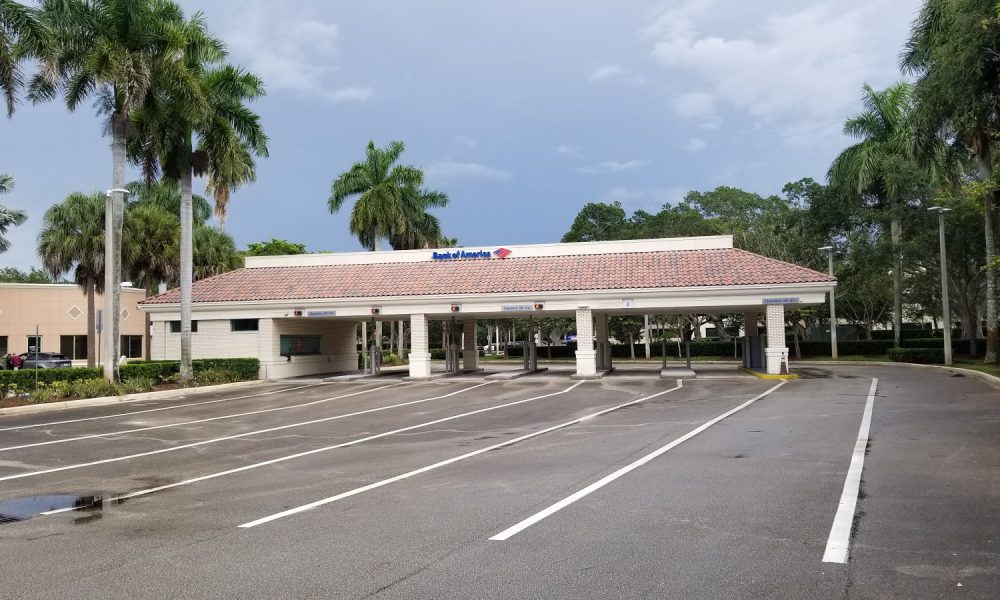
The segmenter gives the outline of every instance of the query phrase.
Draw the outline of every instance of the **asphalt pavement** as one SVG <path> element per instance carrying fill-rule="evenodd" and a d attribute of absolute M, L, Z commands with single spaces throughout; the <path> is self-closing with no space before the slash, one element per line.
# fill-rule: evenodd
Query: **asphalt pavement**
<path fill-rule="evenodd" d="M 784 382 L 734 376 L 679 382 L 634 374 L 581 382 L 557 373 L 501 382 L 470 376 L 409 383 L 393 376 L 347 383 L 278 383 L 208 395 L 0 417 L 0 598 L 591 598 L 984 599 L 1000 597 L 1000 390 L 979 379 L 909 368 L 811 367 L 802 379 Z M 850 496 L 847 562 L 823 562 L 837 529 L 833 521 L 844 498 Z M 844 492 L 852 471 L 861 473 L 858 493 Z M 871 413 L 870 433 L 858 439 L 866 407 Z"/>

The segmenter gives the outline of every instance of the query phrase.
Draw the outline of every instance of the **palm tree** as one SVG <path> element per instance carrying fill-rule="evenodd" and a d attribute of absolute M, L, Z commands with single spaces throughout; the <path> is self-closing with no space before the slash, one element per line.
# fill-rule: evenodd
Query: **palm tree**
<path fill-rule="evenodd" d="M 903 275 L 901 246 L 902 242 L 901 212 L 907 181 L 900 174 L 912 160 L 913 136 L 910 120 L 912 105 L 910 84 L 901 82 L 879 91 L 865 83 L 863 97 L 864 111 L 846 121 L 844 133 L 860 141 L 846 149 L 834 160 L 828 174 L 831 183 L 849 190 L 862 197 L 872 197 L 889 215 L 893 256 L 894 334 L 896 347 L 900 345 L 902 322 L 902 281 Z"/>
<path fill-rule="evenodd" d="M 223 43 L 208 34 L 202 14 L 198 12 L 178 30 L 184 41 L 183 59 L 185 72 L 192 75 L 205 105 L 197 105 L 178 95 L 162 97 L 154 94 L 136 115 L 136 127 L 141 133 L 130 150 L 134 160 L 142 165 L 149 181 L 161 170 L 167 179 L 179 182 L 181 199 L 180 212 L 181 361 L 180 374 L 182 381 L 194 375 L 191 366 L 191 323 L 194 235 L 192 182 L 195 176 L 207 175 L 215 186 L 217 197 L 221 192 L 227 199 L 230 190 L 252 179 L 254 173 L 253 156 L 267 156 L 267 138 L 260 125 L 258 116 L 245 106 L 245 102 L 264 96 L 263 83 L 256 75 L 232 66 L 211 67 L 225 58 Z"/>
<path fill-rule="evenodd" d="M 95 367 L 96 352 L 95 294 L 104 290 L 104 233 L 105 199 L 101 193 L 89 194 L 75 193 L 68 196 L 64 201 L 49 208 L 44 215 L 42 228 L 38 238 L 38 252 L 45 268 L 54 278 L 58 278 L 64 273 L 74 269 L 74 280 L 85 291 L 87 298 L 87 355 L 88 367 Z"/>
<path fill-rule="evenodd" d="M 124 187 L 130 191 L 125 203 L 127 211 L 140 206 L 155 206 L 179 219 L 182 199 L 179 182 L 166 179 L 158 179 L 151 183 L 139 181 L 132 181 Z M 192 197 L 192 212 L 193 222 L 195 226 L 206 223 L 212 217 L 212 206 L 203 196 L 195 194 Z"/>
<path fill-rule="evenodd" d="M 348 198 L 357 197 L 350 217 L 349 230 L 366 249 L 380 251 L 382 238 L 390 238 L 406 229 L 407 215 L 413 213 L 409 204 L 414 190 L 419 190 L 423 182 L 423 173 L 413 166 L 396 164 L 405 149 L 403 142 L 395 141 L 383 148 L 377 148 L 372 140 L 367 147 L 365 161 L 356 163 L 333 182 L 328 204 L 331 213 L 338 212 Z"/>
<path fill-rule="evenodd" d="M 243 264 L 243 258 L 238 251 L 232 237 L 221 230 L 205 225 L 194 228 L 194 235 L 195 261 L 193 267 L 193 275 L 195 280 L 201 279 L 237 269 L 242 268 Z"/>
<path fill-rule="evenodd" d="M 9 209 L 0 204 L 0 255 L 10 249 L 10 242 L 4 237 L 10 227 L 22 225 L 28 217 L 26 212 L 21 210 Z M 14 188 L 14 179 L 10 175 L 0 174 L 0 195 L 8 193 Z"/>
<path fill-rule="evenodd" d="M 60 0 L 43 3 L 39 20 L 52 31 L 53 41 L 41 56 L 41 67 L 30 83 L 29 98 L 36 102 L 53 99 L 61 89 L 67 106 L 71 112 L 93 96 L 98 114 L 106 117 L 105 131 L 112 135 L 112 186 L 118 190 L 125 185 L 126 147 L 129 137 L 136 135 L 130 125 L 135 112 L 154 97 L 161 102 L 168 98 L 183 98 L 192 111 L 204 108 L 205 99 L 180 57 L 184 56 L 183 15 L 177 4 L 164 0 Z M 110 357 L 119 356 L 119 331 L 123 197 L 114 193 L 110 203 L 109 225 L 112 262 L 105 270 L 107 293 L 106 306 L 109 310 Z M 115 361 L 109 361 L 105 369 L 105 378 L 116 379 Z"/>
<path fill-rule="evenodd" d="M 987 347 L 983 362 L 993 364 L 1000 362 L 1000 331 L 998 327 L 996 267 L 995 210 L 997 185 L 994 181 L 994 160 L 996 152 L 996 136 L 1000 129 L 1000 63 L 996 60 L 1000 47 L 1000 29 L 997 25 L 997 3 L 993 0 L 967 0 L 959 3 L 949 0 L 926 0 L 915 21 L 901 60 L 903 70 L 915 76 L 916 116 L 925 139 L 939 141 L 942 137 L 975 162 L 980 181 L 988 188 L 982 195 L 985 221 Z"/>
<path fill-rule="evenodd" d="M 48 39 L 47 31 L 38 21 L 36 11 L 14 0 L 0 0 L 0 95 L 3 96 L 8 117 L 12 117 L 17 101 L 17 95 L 24 82 L 24 76 L 20 65 L 27 59 L 40 55 L 44 52 Z"/>
<path fill-rule="evenodd" d="M 449 198 L 444 192 L 425 190 L 412 190 L 407 194 L 406 209 L 406 217 L 402 228 L 387 235 L 392 249 L 399 250 L 430 248 L 439 247 L 443 236 L 438 218 L 427 211 L 431 208 L 448 206 Z"/>
<path fill-rule="evenodd" d="M 141 285 L 149 291 L 155 291 L 161 282 L 173 282 L 178 279 L 179 221 L 178 215 L 152 203 L 139 202 L 128 207 L 125 214 L 122 254 L 124 267 L 130 280 Z"/>

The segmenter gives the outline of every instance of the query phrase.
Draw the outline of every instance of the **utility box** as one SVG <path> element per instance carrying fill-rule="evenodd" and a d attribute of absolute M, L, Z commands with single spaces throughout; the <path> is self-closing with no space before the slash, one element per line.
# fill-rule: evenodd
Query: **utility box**
<path fill-rule="evenodd" d="M 759 336 L 747 336 L 743 338 L 743 367 L 762 371 L 765 367 L 765 337 Z"/>

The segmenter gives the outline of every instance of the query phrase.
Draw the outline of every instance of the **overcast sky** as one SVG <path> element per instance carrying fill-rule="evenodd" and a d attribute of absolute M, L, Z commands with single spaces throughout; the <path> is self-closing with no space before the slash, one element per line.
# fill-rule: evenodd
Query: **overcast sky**
<path fill-rule="evenodd" d="M 898 54 L 920 0 L 755 0 L 589 1 L 560 0 L 327 2 L 320 0 L 180 0 L 189 13 L 203 9 L 210 27 L 228 43 L 232 61 L 257 71 L 267 84 L 269 95 L 256 105 L 271 141 L 271 157 L 259 164 L 257 184 L 238 191 L 231 201 L 227 229 L 240 245 L 275 237 L 305 243 L 310 250 L 359 250 L 346 228 L 350 206 L 331 216 L 326 206 L 331 180 L 363 156 L 366 142 L 406 141 L 405 162 L 424 168 L 429 186 L 448 193 L 452 205 L 438 211 L 445 231 L 467 247 L 558 241 L 585 202 L 620 200 L 630 210 L 651 210 L 680 199 L 688 190 L 733 185 L 763 194 L 778 193 L 784 183 L 809 176 L 821 181 L 832 158 L 847 142 L 839 131 L 846 116 L 858 110 L 862 83 L 883 86 L 899 79 Z M 72 192 L 110 188 L 111 166 L 109 142 L 90 108 L 70 114 L 58 103 L 21 107 L 12 121 L 0 120 L 0 172 L 14 175 L 17 189 L 0 203 L 29 211 L 30 221 L 10 234 L 14 248 L 0 256 L 0 266 L 36 266 L 35 240 L 43 211 Z"/>

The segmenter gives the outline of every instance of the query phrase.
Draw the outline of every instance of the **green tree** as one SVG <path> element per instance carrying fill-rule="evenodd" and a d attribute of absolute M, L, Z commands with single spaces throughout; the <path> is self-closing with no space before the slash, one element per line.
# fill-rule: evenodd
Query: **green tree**
<path fill-rule="evenodd" d="M 13 115 L 17 102 L 17 95 L 24 83 L 24 74 L 21 68 L 24 62 L 43 53 L 47 45 L 49 37 L 46 30 L 38 20 L 36 11 L 15 0 L 0 0 L 0 95 L 3 96 L 8 117 Z"/>
<path fill-rule="evenodd" d="M 176 284 L 179 274 L 179 220 L 176 213 L 171 213 L 156 204 L 141 202 L 130 206 L 125 214 L 122 255 L 124 268 L 130 280 L 151 292 L 155 291 L 161 283 L 167 282 Z"/>
<path fill-rule="evenodd" d="M 126 185 L 125 189 L 129 190 L 129 194 L 126 200 L 126 208 L 130 209 L 140 206 L 149 205 L 157 207 L 179 219 L 182 200 L 179 181 L 162 178 L 151 182 L 133 181 Z M 193 193 L 192 200 L 192 215 L 194 227 L 204 224 L 212 217 L 212 206 L 205 198 Z"/>
<path fill-rule="evenodd" d="M 5 267 L 0 269 L 0 283 L 17 283 L 40 284 L 49 284 L 55 282 L 52 276 L 45 271 L 32 267 L 27 271 L 22 271 L 14 267 Z"/>
<path fill-rule="evenodd" d="M 42 227 L 38 239 L 38 252 L 47 271 L 56 279 L 72 270 L 74 281 L 81 286 L 87 297 L 87 358 L 89 367 L 95 367 L 96 356 L 95 294 L 103 291 L 105 262 L 104 251 L 105 235 L 104 231 L 105 199 L 101 193 L 89 194 L 73 193 L 61 202 L 48 209 L 43 217 Z"/>
<path fill-rule="evenodd" d="M 237 250 L 235 243 L 231 236 L 220 230 L 209 226 L 201 226 L 194 229 L 193 239 L 194 245 L 193 279 L 197 280 L 238 269 L 243 267 L 243 258 Z"/>
<path fill-rule="evenodd" d="M 296 243 L 281 239 L 273 238 L 269 241 L 250 243 L 244 253 L 247 256 L 266 256 L 289 255 L 295 255 L 307 253 L 305 244 Z"/>
<path fill-rule="evenodd" d="M 846 149 L 833 161 L 828 174 L 833 184 L 856 193 L 860 197 L 871 197 L 889 215 L 893 259 L 893 322 L 895 345 L 899 347 L 902 325 L 903 287 L 902 214 L 910 181 L 907 177 L 915 172 L 912 156 L 914 142 L 910 119 L 912 106 L 910 85 L 902 81 L 879 92 L 865 83 L 863 101 L 864 111 L 846 121 L 844 133 L 860 141 Z"/>
<path fill-rule="evenodd" d="M 580 242 L 631 239 L 636 239 L 632 227 L 620 202 L 616 201 L 610 204 L 602 203 L 589 203 L 584 206 L 575 218 L 569 230 L 562 238 L 561 242 Z"/>
<path fill-rule="evenodd" d="M 406 195 L 405 208 L 405 217 L 401 228 L 390 233 L 387 237 L 392 248 L 398 250 L 437 248 L 442 245 L 443 236 L 438 218 L 429 212 L 430 208 L 447 206 L 449 199 L 443 192 L 426 190 L 409 190 Z"/>
<path fill-rule="evenodd" d="M 914 24 L 902 58 L 902 68 L 918 78 L 915 85 L 916 115 L 924 141 L 934 141 L 942 134 L 948 142 L 974 160 L 980 181 L 989 183 L 982 196 L 983 203 L 986 276 L 987 364 L 1000 362 L 1000 333 L 998 327 L 996 270 L 992 265 L 996 254 L 995 230 L 996 226 L 994 169 L 996 136 L 1000 128 L 1000 63 L 996 60 L 1000 51 L 1000 26 L 997 21 L 997 0 L 926 0 Z"/>
<path fill-rule="evenodd" d="M 26 211 L 10 209 L 0 204 L 0 255 L 10 249 L 10 241 L 6 239 L 5 235 L 10 227 L 22 225 L 28 218 Z M 0 174 L 0 195 L 8 193 L 14 188 L 14 181 L 11 176 L 4 174 Z"/>
<path fill-rule="evenodd" d="M 414 190 L 419 190 L 423 183 L 423 173 L 415 167 L 397 164 L 406 147 L 402 141 L 395 141 L 383 148 L 378 148 L 371 140 L 366 148 L 366 160 L 355 163 L 332 183 L 328 206 L 331 213 L 337 213 L 348 198 L 356 198 L 350 217 L 349 230 L 367 250 L 380 250 L 382 240 L 405 231 L 407 227 L 407 217 L 413 213 L 412 204 Z"/>
<path fill-rule="evenodd" d="M 612 337 L 621 342 L 628 342 L 630 349 L 630 358 L 635 361 L 635 340 L 642 334 L 644 327 L 644 318 L 635 316 L 612 316 L 609 320 L 609 331 Z"/>

